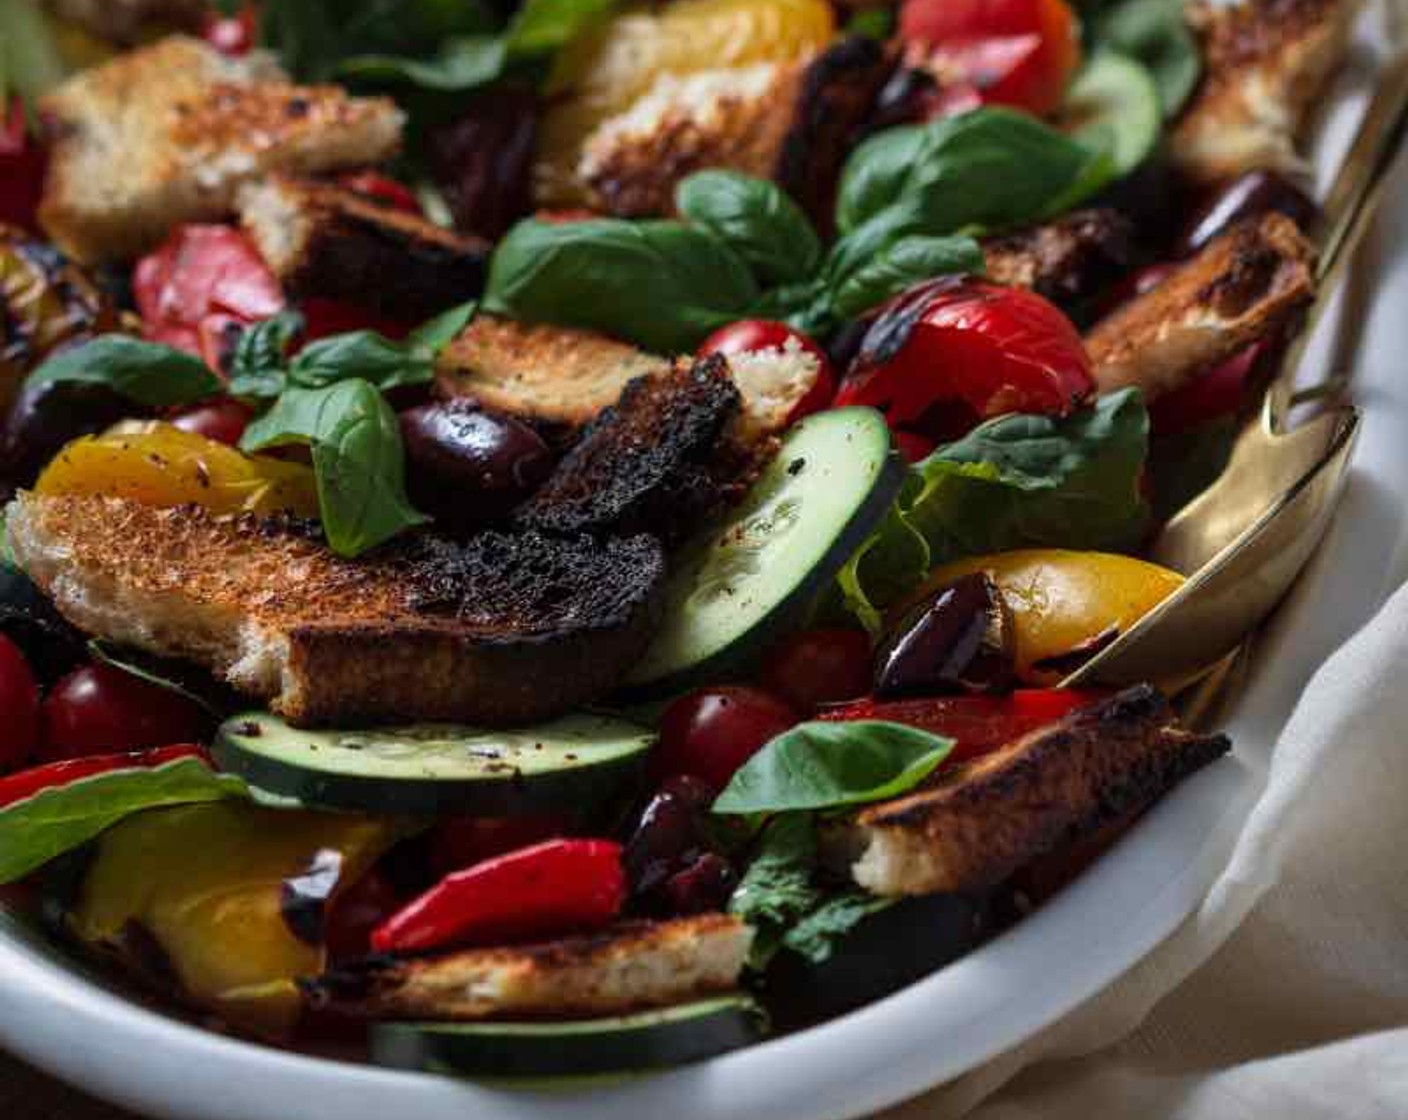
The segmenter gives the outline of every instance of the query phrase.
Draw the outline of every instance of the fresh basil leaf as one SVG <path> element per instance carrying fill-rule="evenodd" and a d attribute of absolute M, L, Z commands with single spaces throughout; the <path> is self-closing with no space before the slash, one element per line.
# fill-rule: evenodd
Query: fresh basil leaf
<path fill-rule="evenodd" d="M 1072 188 L 1080 184 L 1087 193 L 1099 188 L 1089 171 L 1094 157 L 1088 149 L 1027 114 L 1003 108 L 986 107 L 924 125 L 903 126 L 882 131 L 859 146 L 847 160 L 839 191 L 836 217 L 843 241 L 861 235 L 867 223 L 883 223 L 892 241 L 905 234 L 944 235 L 975 227 L 990 229 L 1022 224 L 1053 213 L 1056 206 L 1073 206 Z M 903 220 L 897 223 L 893 212 L 897 208 Z"/>
<path fill-rule="evenodd" d="M 351 380 L 363 380 L 384 391 L 392 388 L 429 382 L 434 376 L 433 358 L 427 348 L 413 348 L 391 340 L 372 330 L 360 330 L 326 337 L 308 345 L 293 360 L 289 368 L 289 382 L 299 388 L 316 389 Z"/>
<path fill-rule="evenodd" d="M 1125 552 L 1138 546 L 1148 528 L 1150 511 L 1140 486 L 1148 449 L 1148 416 L 1138 389 L 1127 389 L 1099 399 L 1092 407 L 1064 418 L 1016 414 L 991 420 L 912 467 L 910 478 L 883 524 L 848 562 L 837 581 L 847 609 L 872 630 L 879 628 L 881 612 L 918 584 L 934 566 L 961 557 L 1026 547 L 1058 547 Z"/>
<path fill-rule="evenodd" d="M 1150 70 L 1158 87 L 1165 119 L 1171 119 L 1179 113 L 1197 86 L 1202 74 L 1202 57 L 1196 40 L 1186 21 L 1184 0 L 1121 0 L 1101 11 L 1092 22 L 1091 37 L 1095 46 L 1113 50 L 1138 60 Z"/>
<path fill-rule="evenodd" d="M 0 808 L 0 884 L 15 882 L 59 856 L 76 849 L 130 815 L 159 807 L 248 797 L 246 784 L 236 776 L 216 773 L 198 758 L 181 758 L 157 767 L 110 771 L 46 789 L 30 797 Z"/>
<path fill-rule="evenodd" d="M 502 76 L 508 56 L 501 35 L 458 37 L 447 39 L 427 58 L 372 54 L 359 55 L 343 59 L 337 67 L 337 77 L 366 84 L 387 85 L 404 84 L 444 93 L 461 93 L 490 84 Z"/>
<path fill-rule="evenodd" d="M 709 332 L 742 316 L 759 297 L 758 287 L 744 262 L 711 233 L 679 222 L 601 219 L 559 224 L 529 219 L 517 224 L 499 244 L 492 258 L 484 303 L 486 309 L 519 319 L 599 330 L 661 353 L 692 351 Z"/>
<path fill-rule="evenodd" d="M 231 395 L 248 400 L 273 400 L 287 387 L 286 363 L 288 347 L 304 326 L 303 317 L 296 312 L 285 310 L 242 331 L 231 358 L 228 391 Z"/>
<path fill-rule="evenodd" d="M 9 93 L 17 94 L 34 120 L 33 110 L 37 99 L 60 84 L 68 75 L 68 69 L 55 42 L 50 23 L 35 0 L 8 0 L 0 6 L 0 104 L 7 104 Z"/>
<path fill-rule="evenodd" d="M 854 12 L 846 23 L 842 32 L 843 36 L 863 36 L 885 42 L 894 34 L 896 21 L 894 12 L 887 8 L 877 8 L 864 9 Z"/>
<path fill-rule="evenodd" d="M 894 243 L 840 282 L 832 297 L 832 306 L 842 320 L 857 317 L 916 284 L 942 275 L 964 273 L 980 275 L 985 271 L 985 257 L 978 242 L 968 237 L 939 237 L 907 236 Z"/>
<path fill-rule="evenodd" d="M 909 726 L 881 721 L 821 722 L 804 722 L 770 741 L 740 768 L 714 804 L 713 811 L 726 814 L 831 809 L 886 799 L 909 791 L 931 773 L 953 748 L 953 741 Z"/>
<path fill-rule="evenodd" d="M 710 232 L 746 262 L 762 285 L 802 283 L 814 276 L 822 256 L 822 246 L 810 222 L 795 201 L 775 183 L 730 171 L 714 170 L 695 173 L 679 183 L 675 195 L 676 209 L 685 220 Z"/>
<path fill-rule="evenodd" d="M 826 895 L 813 881 L 817 862 L 817 847 L 813 817 L 806 813 L 788 813 L 774 818 L 763 830 L 758 839 L 755 854 L 729 900 L 728 910 L 752 926 L 756 932 L 748 963 L 753 969 L 762 970 L 780 946 L 786 931 L 819 906 Z"/>
<path fill-rule="evenodd" d="M 545 54 L 562 48 L 596 25 L 620 5 L 620 0 L 527 0 L 512 21 L 506 35 L 507 49 L 515 56 Z"/>
<path fill-rule="evenodd" d="M 285 392 L 268 412 L 250 425 L 240 444 L 247 452 L 290 443 L 310 445 L 317 484 L 322 523 L 330 547 L 342 556 L 355 556 L 429 519 L 411 507 L 404 489 L 404 452 L 396 416 L 375 386 L 365 380 L 351 378 L 320 389 L 293 388 Z"/>
<path fill-rule="evenodd" d="M 121 646 L 103 639 L 91 639 L 87 644 L 88 652 L 95 661 L 112 666 L 182 696 L 203 708 L 216 719 L 224 719 L 248 705 L 233 690 L 191 662 L 175 658 L 160 657 L 138 649 Z"/>
<path fill-rule="evenodd" d="M 79 382 L 102 385 L 124 397 L 146 407 L 166 407 L 194 403 L 223 391 L 223 383 L 200 359 L 181 350 L 119 334 L 108 334 L 74 347 L 68 348 L 49 358 L 30 374 L 27 383 L 32 385 L 54 382 Z"/>
<path fill-rule="evenodd" d="M 410 333 L 406 340 L 408 347 L 429 349 L 432 360 L 439 355 L 440 351 L 460 334 L 473 318 L 478 309 L 478 301 L 474 300 L 450 308 L 427 321 Z"/>
<path fill-rule="evenodd" d="M 852 889 L 828 897 L 788 929 L 781 939 L 781 947 L 796 953 L 817 965 L 827 961 L 850 933 L 867 918 L 896 904 L 898 900 L 872 895 L 860 890 Z"/>
<path fill-rule="evenodd" d="M 1154 438 L 1150 445 L 1148 473 L 1154 517 L 1159 522 L 1167 521 L 1214 482 L 1226 467 L 1239 431 L 1238 419 L 1232 415 L 1224 415 L 1187 430 Z"/>

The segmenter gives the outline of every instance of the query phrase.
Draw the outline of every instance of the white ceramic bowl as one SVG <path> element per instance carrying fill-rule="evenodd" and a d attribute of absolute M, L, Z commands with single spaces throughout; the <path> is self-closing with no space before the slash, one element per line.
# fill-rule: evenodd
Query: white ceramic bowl
<path fill-rule="evenodd" d="M 1261 786 L 1272 745 L 1306 681 L 1325 656 L 1369 616 L 1402 575 L 1408 504 L 1408 380 L 1401 375 L 1408 344 L 1408 253 L 1400 252 L 1408 222 L 1408 176 L 1399 174 L 1382 220 L 1364 255 L 1360 297 L 1374 299 L 1355 357 L 1356 395 L 1367 421 L 1336 526 L 1311 569 L 1261 640 L 1256 669 L 1230 720 L 1236 753 L 1183 785 L 1071 887 L 1021 924 L 949 967 L 891 997 L 823 1026 L 695 1066 L 609 1087 L 557 1092 L 514 1091 L 307 1057 L 210 1034 L 128 1001 L 9 917 L 0 913 L 0 1045 L 54 1074 L 132 1109 L 175 1120 L 501 1120 L 598 1120 L 666 1116 L 674 1120 L 828 1120 L 873 1111 L 947 1080 L 1024 1040 L 1110 983 L 1166 937 L 1200 902 Z M 1330 116 L 1321 161 L 1324 181 L 1354 120 L 1352 90 Z M 1336 358 L 1331 328 L 1317 342 L 1307 367 L 1326 369 Z M 1363 89 L 1367 67 L 1355 65 L 1345 84 Z M 1363 43 L 1376 42 L 1371 24 Z"/>

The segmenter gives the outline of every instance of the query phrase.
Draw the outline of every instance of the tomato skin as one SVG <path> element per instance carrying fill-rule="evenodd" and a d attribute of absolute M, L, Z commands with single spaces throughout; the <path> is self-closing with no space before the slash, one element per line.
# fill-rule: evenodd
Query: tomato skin
<path fill-rule="evenodd" d="M 373 932 L 370 944 L 378 952 L 420 952 L 452 944 L 481 944 L 555 936 L 562 933 L 598 929 L 610 923 L 620 911 L 627 892 L 620 845 L 610 841 L 555 839 L 482 862 L 449 876 L 390 917 Z"/>
<path fill-rule="evenodd" d="M 174 743 L 199 741 L 207 729 L 207 715 L 194 701 L 112 666 L 95 663 L 76 670 L 56 683 L 42 703 L 43 733 L 38 755 L 46 763 L 123 752 L 133 752 Z"/>
<path fill-rule="evenodd" d="M 36 213 L 42 193 L 48 153 L 28 132 L 23 102 L 16 95 L 7 102 L 0 100 L 0 222 L 32 229 L 37 228 Z"/>
<path fill-rule="evenodd" d="M 914 429 L 930 412 L 958 403 L 980 420 L 1011 412 L 1066 415 L 1091 395 L 1095 388 L 1090 359 L 1074 326 L 1053 304 L 1032 292 L 965 278 L 945 278 L 918 285 L 886 304 L 869 329 L 835 399 L 836 406 L 867 405 L 882 409 L 893 427 Z"/>
<path fill-rule="evenodd" d="M 813 339 L 783 323 L 769 320 L 749 319 L 729 324 L 715 331 L 704 340 L 697 352 L 700 357 L 712 354 L 732 355 L 771 350 L 781 351 L 793 345 L 817 360 L 817 372 L 814 382 L 804 397 L 797 402 L 785 423 L 790 425 L 811 414 L 829 408 L 836 391 L 836 376 L 829 356 Z"/>
<path fill-rule="evenodd" d="M 1014 106 L 1044 116 L 1059 108 L 1066 88 L 1080 61 L 1079 26 L 1071 7 L 1063 0 L 906 0 L 900 14 L 900 39 L 928 50 L 931 67 L 948 83 L 972 86 L 985 103 Z"/>
<path fill-rule="evenodd" d="M 1265 340 L 1260 340 L 1212 369 L 1200 374 L 1189 382 L 1151 402 L 1149 410 L 1152 433 L 1159 436 L 1175 435 L 1236 412 L 1242 405 L 1247 384 L 1272 346 Z"/>
<path fill-rule="evenodd" d="M 258 12 L 255 4 L 247 2 L 235 16 L 223 17 L 212 11 L 207 17 L 200 36 L 218 51 L 228 57 L 237 58 L 248 54 L 254 47 L 258 38 Z"/>
<path fill-rule="evenodd" d="M 171 418 L 170 422 L 173 427 L 231 446 L 238 446 L 241 437 L 254 416 L 253 410 L 241 402 L 232 398 L 225 398 L 185 410 Z"/>
<path fill-rule="evenodd" d="M 24 767 L 34 755 L 40 739 L 40 704 L 38 684 L 22 652 L 8 637 L 0 634 L 0 711 L 3 715 L 3 724 L 0 728 L 0 775 Z"/>
<path fill-rule="evenodd" d="M 658 779 L 687 774 L 701 779 L 720 792 L 736 772 L 764 744 L 797 724 L 798 714 L 780 699 L 760 689 L 739 685 L 696 690 L 672 702 L 661 718 L 660 739 L 651 766 Z"/>
<path fill-rule="evenodd" d="M 366 956 L 370 950 L 372 932 L 400 908 L 403 900 L 387 876 L 374 869 L 345 890 L 332 901 L 324 922 L 323 937 L 331 961 L 349 960 Z"/>
<path fill-rule="evenodd" d="M 864 632 L 845 629 L 814 629 L 791 635 L 771 651 L 759 670 L 759 682 L 766 689 L 788 703 L 799 713 L 811 713 L 824 704 L 835 703 L 865 695 L 871 684 L 873 655 L 869 637 Z"/>
<path fill-rule="evenodd" d="M 304 341 L 314 341 L 336 334 L 365 329 L 374 330 L 391 339 L 403 339 L 414 326 L 343 302 L 319 297 L 311 297 L 301 302 L 299 306 L 305 321 L 303 336 Z"/>
<path fill-rule="evenodd" d="M 402 183 L 384 174 L 370 170 L 344 174 L 337 179 L 342 187 L 394 209 L 423 217 L 423 208 L 415 193 Z"/>

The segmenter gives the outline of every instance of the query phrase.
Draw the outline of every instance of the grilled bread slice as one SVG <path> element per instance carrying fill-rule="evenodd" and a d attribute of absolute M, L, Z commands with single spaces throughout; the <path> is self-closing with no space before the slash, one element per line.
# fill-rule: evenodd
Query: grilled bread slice
<path fill-rule="evenodd" d="M 752 928 L 731 915 L 708 914 L 659 922 L 625 922 L 600 934 L 570 937 L 551 942 L 502 948 L 473 949 L 422 959 L 374 958 L 358 966 L 333 972 L 305 985 L 312 1003 L 376 1019 L 476 1020 L 490 1018 L 558 1018 L 606 1016 L 673 1004 L 735 988 L 752 939 Z"/>
<path fill-rule="evenodd" d="M 1169 152 L 1173 165 L 1197 182 L 1214 182 L 1254 169 L 1303 170 L 1295 145 L 1304 117 L 1344 58 L 1360 0 L 1243 0 L 1234 6 L 1199 1 L 1189 6 L 1190 20 L 1201 42 L 1205 67 L 1203 82 L 1169 136 Z"/>
<path fill-rule="evenodd" d="M 1141 387 L 1148 401 L 1174 389 L 1260 339 L 1295 326 L 1315 295 L 1314 248 L 1290 219 L 1276 212 L 1241 222 L 1216 239 L 1150 291 L 1127 302 L 1097 325 L 1084 337 L 1100 392 L 1107 393 L 1133 384 Z"/>
<path fill-rule="evenodd" d="M 887 896 L 980 891 L 996 886 L 1039 855 L 1087 835 L 1126 814 L 1146 808 L 1184 778 L 1229 751 L 1227 737 L 1199 735 L 1181 729 L 1165 698 L 1150 686 L 1137 686 L 1076 712 L 1049 727 L 1031 733 L 989 755 L 945 774 L 936 784 L 917 793 L 865 809 L 848 822 L 834 826 L 825 838 L 833 858 L 846 862 L 856 882 L 874 893 Z"/>
<path fill-rule="evenodd" d="M 988 279 L 996 283 L 1030 289 L 1068 311 L 1087 301 L 1127 270 L 1132 258 L 1133 228 L 1129 219 L 1113 209 L 1089 209 L 1074 212 L 1041 226 L 1037 226 L 982 241 Z"/>
<path fill-rule="evenodd" d="M 52 142 L 52 154 L 39 219 L 54 240 L 71 255 L 87 263 L 130 258 L 152 247 L 181 222 L 220 219 L 232 210 L 238 187 L 276 169 L 311 173 L 380 161 L 397 151 L 404 116 L 389 98 L 353 98 L 339 87 L 292 85 L 270 56 L 257 52 L 243 59 L 230 59 L 195 38 L 174 36 L 78 74 L 40 102 L 40 113 Z"/>
<path fill-rule="evenodd" d="M 280 174 L 242 188 L 236 200 L 242 224 L 291 299 L 319 296 L 364 306 L 398 319 L 419 320 L 481 294 L 491 245 L 482 239 L 462 236 L 440 227 L 419 216 L 390 207 L 330 183 Z"/>
<path fill-rule="evenodd" d="M 85 632 L 158 653 L 190 659 L 300 725 L 441 719 L 488 725 L 532 723 L 561 713 L 609 690 L 649 642 L 665 561 L 655 538 L 553 540 L 534 534 L 484 533 L 461 545 L 420 537 L 354 561 L 335 556 L 307 526 L 243 516 L 218 516 L 195 507 L 157 508 L 121 499 L 21 493 L 9 507 L 8 536 L 19 563 L 69 620 Z"/>

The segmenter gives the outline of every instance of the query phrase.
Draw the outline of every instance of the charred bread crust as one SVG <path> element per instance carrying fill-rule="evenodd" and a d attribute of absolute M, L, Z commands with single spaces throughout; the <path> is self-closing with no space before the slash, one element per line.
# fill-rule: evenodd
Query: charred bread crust
<path fill-rule="evenodd" d="M 1276 212 L 1245 220 L 1217 238 L 1150 291 L 1127 302 L 1099 323 L 1084 337 L 1100 392 L 1107 393 L 1132 385 L 1141 387 L 1147 400 L 1155 399 L 1229 358 L 1254 341 L 1295 327 L 1312 301 L 1316 286 L 1313 268 L 1316 251 L 1290 218 Z"/>
<path fill-rule="evenodd" d="M 238 199 L 242 222 L 290 298 L 322 297 L 369 307 L 394 318 L 418 320 L 481 294 L 491 245 L 483 239 L 463 236 L 437 226 L 420 216 L 390 207 L 329 183 L 278 175 L 243 189 Z"/>
<path fill-rule="evenodd" d="M 634 379 L 626 388 L 618 404 L 602 412 L 541 488 L 517 513 L 521 527 L 559 534 L 627 535 L 640 532 L 654 533 L 670 544 L 679 540 L 725 503 L 739 485 L 740 451 L 732 445 L 731 430 L 741 411 L 742 396 L 731 378 L 727 360 L 715 354 L 663 374 Z"/>
<path fill-rule="evenodd" d="M 851 862 L 851 874 L 861 886 L 881 895 L 906 895 L 945 891 L 980 891 L 1000 884 L 1035 857 L 1091 834 L 1110 822 L 1151 805 L 1183 779 L 1229 751 L 1227 736 L 1197 734 L 1181 729 L 1165 697 L 1148 685 L 1131 688 L 1080 710 L 1053 725 L 1028 734 L 992 754 L 943 775 L 934 785 L 917 793 L 863 810 L 850 822 L 834 829 L 826 838 L 831 850 Z"/>
<path fill-rule="evenodd" d="M 1133 227 L 1131 221 L 1117 210 L 1101 208 L 1077 211 L 1051 222 L 982 241 L 988 279 L 996 283 L 1030 289 L 1069 312 L 1091 298 L 1125 272 L 1133 259 Z"/>
<path fill-rule="evenodd" d="M 624 540 L 548 539 L 532 534 L 485 533 L 463 544 L 409 539 L 352 561 L 336 556 L 305 526 L 280 520 L 215 515 L 195 507 L 161 509 L 118 499 L 21 495 L 10 507 L 9 537 L 30 576 L 76 626 L 90 634 L 197 662 L 297 724 L 441 718 L 483 724 L 530 723 L 559 714 L 609 691 L 644 649 L 658 617 L 666 561 L 660 543 L 646 535 Z"/>
<path fill-rule="evenodd" d="M 311 1005 L 374 1018 L 428 1018 L 451 1020 L 563 1018 L 622 1014 L 728 991 L 736 986 L 751 939 L 751 929 L 733 915 L 707 914 L 658 922 L 626 921 L 600 933 L 563 938 L 552 942 L 467 950 L 419 959 L 373 958 L 336 969 L 302 985 Z"/>

